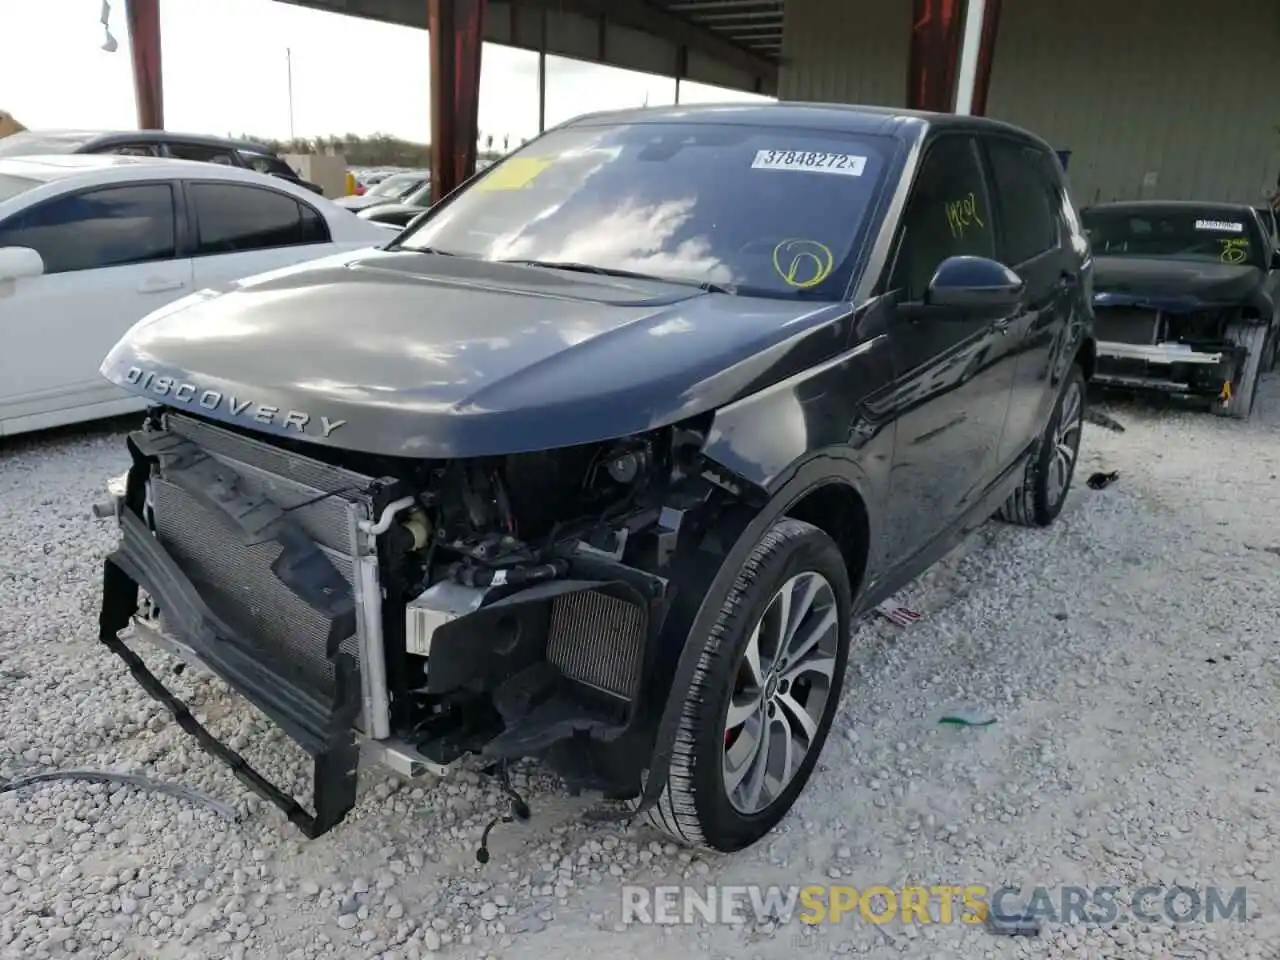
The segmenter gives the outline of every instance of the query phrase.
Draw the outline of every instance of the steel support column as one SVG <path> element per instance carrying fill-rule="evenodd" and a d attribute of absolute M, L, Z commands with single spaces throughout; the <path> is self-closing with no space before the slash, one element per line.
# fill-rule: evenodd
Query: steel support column
<path fill-rule="evenodd" d="M 953 109 L 964 16 L 964 0 L 913 0 L 913 14 L 909 52 L 907 104 L 909 109 L 949 112 Z"/>
<path fill-rule="evenodd" d="M 479 80 L 487 0 L 427 0 L 430 53 L 431 113 L 431 193 L 433 204 L 474 174 L 477 158 Z"/>
<path fill-rule="evenodd" d="M 985 0 L 985 4 L 970 113 L 976 116 L 986 116 L 986 111 L 997 38 L 1002 9 L 1002 0 Z"/>
<path fill-rule="evenodd" d="M 125 7 L 127 26 L 130 41 L 133 79 L 138 125 L 140 129 L 164 129 L 160 12 L 158 0 L 126 0 Z"/>

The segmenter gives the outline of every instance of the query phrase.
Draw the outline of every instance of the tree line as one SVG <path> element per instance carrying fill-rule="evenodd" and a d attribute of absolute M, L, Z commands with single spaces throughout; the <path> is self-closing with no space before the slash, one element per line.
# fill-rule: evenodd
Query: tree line
<path fill-rule="evenodd" d="M 344 157 L 349 165 L 360 167 L 393 167 L 426 168 L 430 162 L 430 145 L 405 140 L 386 134 L 368 135 L 348 134 L 279 140 L 246 134 L 232 135 L 240 138 L 264 144 L 278 153 L 309 154 L 338 154 Z M 495 160 L 504 153 L 525 142 L 527 138 L 522 138 L 518 141 L 509 135 L 486 134 L 481 135 L 477 143 L 480 160 Z"/>

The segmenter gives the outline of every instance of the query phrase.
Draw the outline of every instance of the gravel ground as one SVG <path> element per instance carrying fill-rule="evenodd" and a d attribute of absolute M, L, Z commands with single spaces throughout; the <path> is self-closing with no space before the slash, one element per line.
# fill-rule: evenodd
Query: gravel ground
<path fill-rule="evenodd" d="M 86 507 L 124 464 L 118 427 L 10 442 L 0 461 L 0 755 L 0 780 L 54 768 L 134 772 L 197 789 L 236 808 L 236 822 L 196 802 L 127 786 L 59 781 L 0 795 L 0 957 L 128 958 L 515 957 L 519 958 L 706 956 L 751 960 L 807 954 L 943 958 L 1068 957 L 1277 957 L 1280 848 L 1276 625 L 1280 609 L 1280 378 L 1268 378 L 1250 424 L 1119 400 L 1106 406 L 1128 432 L 1087 428 L 1079 479 L 1096 469 L 1121 471 L 1118 482 L 1099 492 L 1078 484 L 1058 526 L 1034 532 L 992 524 L 900 598 L 926 617 L 905 630 L 880 621 L 859 627 L 843 711 L 814 781 L 782 828 L 755 849 L 731 858 L 692 856 L 637 828 L 583 823 L 575 814 L 590 801 L 569 798 L 537 771 L 516 774 L 533 807 L 533 822 L 495 830 L 490 864 L 475 864 L 475 843 L 501 798 L 472 773 L 409 783 L 368 777 L 357 812 L 336 832 L 309 844 L 191 743 L 94 640 L 100 559 L 114 538 L 109 524 L 86 520 Z M 875 924 L 620 925 L 621 883 L 706 885 L 733 884 L 1070 884 L 1247 886 L 1249 922 L 1047 927 L 1039 939 L 996 936 L 979 926 Z M 171 682 L 219 734 L 305 796 L 307 767 L 298 751 L 216 683 L 187 673 Z M 940 716 L 958 703 L 989 712 L 997 722 L 981 728 L 939 725 Z"/>

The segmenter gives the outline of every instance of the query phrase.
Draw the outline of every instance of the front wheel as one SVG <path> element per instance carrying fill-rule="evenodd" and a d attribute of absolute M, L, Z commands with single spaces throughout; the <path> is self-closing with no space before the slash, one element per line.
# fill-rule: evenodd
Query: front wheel
<path fill-rule="evenodd" d="M 738 851 L 760 840 L 787 814 L 812 774 L 837 709 L 848 653 L 851 605 L 850 587 L 842 554 L 829 536 L 814 526 L 792 519 L 781 519 L 762 537 L 741 569 L 709 635 L 702 641 L 702 651 L 680 720 L 670 770 L 659 801 L 644 814 L 649 824 L 684 844 L 724 852 Z"/>
<path fill-rule="evenodd" d="M 1053 523 L 1061 512 L 1071 485 L 1077 461 L 1086 405 L 1086 385 L 1083 372 L 1078 365 L 1073 365 L 1061 384 L 1058 397 L 1038 449 L 1027 465 L 1022 483 L 996 514 L 997 518 L 1007 522 L 1030 527 L 1046 527 Z"/>
<path fill-rule="evenodd" d="M 1228 341 L 1245 349 L 1245 359 L 1236 370 L 1233 379 L 1220 397 L 1212 403 L 1211 410 L 1217 415 L 1246 421 L 1250 417 L 1256 397 L 1258 386 L 1268 350 L 1273 348 L 1267 326 L 1259 324 L 1234 326 L 1228 328 L 1225 335 Z"/>

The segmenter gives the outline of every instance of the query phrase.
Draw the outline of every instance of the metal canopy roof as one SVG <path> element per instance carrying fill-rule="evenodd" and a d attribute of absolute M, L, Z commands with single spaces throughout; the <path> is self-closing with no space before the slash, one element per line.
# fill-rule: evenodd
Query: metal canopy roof
<path fill-rule="evenodd" d="M 781 53 L 782 44 L 784 0 L 650 0 L 651 3 L 725 38 L 734 44 L 776 62 Z"/>
<path fill-rule="evenodd" d="M 485 41 L 665 76 L 679 76 L 697 82 L 772 95 L 776 94 L 785 0 L 490 0 Z M 301 6 L 419 28 L 426 28 L 427 0 L 279 0 Z"/>

